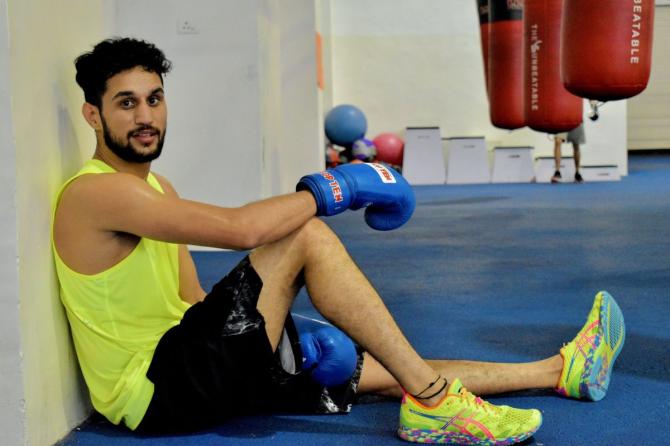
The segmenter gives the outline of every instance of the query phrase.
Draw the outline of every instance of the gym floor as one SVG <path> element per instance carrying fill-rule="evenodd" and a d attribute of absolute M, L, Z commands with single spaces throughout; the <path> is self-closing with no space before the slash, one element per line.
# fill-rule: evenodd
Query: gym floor
<path fill-rule="evenodd" d="M 388 306 L 415 347 L 423 356 L 498 361 L 528 361 L 552 355 L 582 327 L 596 291 L 609 290 L 622 308 L 627 324 L 626 344 L 615 366 L 609 393 L 600 403 L 589 403 L 562 398 L 549 391 L 532 391 L 487 398 L 494 403 L 541 409 L 545 424 L 525 445 L 646 445 L 667 443 L 667 427 L 670 423 L 670 300 L 667 295 L 670 284 L 670 155 L 637 155 L 629 158 L 629 175 L 620 182 L 572 184 L 523 184 L 423 187 L 415 188 L 418 205 L 413 219 L 400 230 L 384 233 L 373 231 L 364 224 L 361 212 L 349 212 L 327 220 L 384 298 Z M 139 437 L 95 415 L 57 445 L 93 446 L 158 445 L 293 445 L 339 445 L 406 444 L 395 436 L 399 402 L 380 398 L 365 398 L 347 416 L 263 416 L 234 419 L 216 429 L 192 435 L 163 437 Z M 206 290 L 246 254 L 237 252 L 201 252 L 193 254 Z M 303 293 L 294 307 L 294 312 L 317 316 Z"/>

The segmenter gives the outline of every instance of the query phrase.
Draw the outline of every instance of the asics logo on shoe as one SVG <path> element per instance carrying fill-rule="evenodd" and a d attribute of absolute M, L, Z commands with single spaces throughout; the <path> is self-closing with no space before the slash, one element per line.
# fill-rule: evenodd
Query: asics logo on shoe
<path fill-rule="evenodd" d="M 460 416 L 463 411 L 459 412 L 456 416 L 451 417 L 427 414 L 410 408 L 409 412 L 415 415 L 425 418 L 437 421 L 445 422 L 441 429 L 444 429 L 450 425 L 456 419 Z"/>
<path fill-rule="evenodd" d="M 494 439 L 495 438 L 491 431 L 482 423 L 470 417 L 477 411 L 472 411 L 466 414 L 466 410 L 461 411 L 452 417 L 432 415 L 411 409 L 408 411 L 415 415 L 425 418 L 446 423 L 438 430 L 446 430 L 450 425 L 458 429 L 463 433 L 475 437 L 477 436 L 471 432 L 466 428 L 470 425 L 474 425 L 476 427 L 490 439 Z M 456 421 L 463 421 L 463 425 L 456 424 Z"/>
<path fill-rule="evenodd" d="M 589 352 L 596 350 L 600 343 L 601 336 L 595 335 L 590 336 L 586 335 L 594 328 L 598 326 L 600 322 L 597 318 L 583 331 L 575 341 L 576 347 L 580 354 L 588 361 L 589 359 Z M 568 381 L 571 376 L 572 369 L 575 362 L 576 356 L 572 356 L 566 377 Z"/>

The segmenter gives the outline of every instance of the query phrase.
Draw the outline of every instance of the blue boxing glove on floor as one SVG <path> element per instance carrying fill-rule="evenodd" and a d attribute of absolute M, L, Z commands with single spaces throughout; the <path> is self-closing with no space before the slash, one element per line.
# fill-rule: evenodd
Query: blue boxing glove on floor
<path fill-rule="evenodd" d="M 317 204 L 317 216 L 328 216 L 337 214 L 349 209 L 355 210 L 365 207 L 365 220 L 370 227 L 379 230 L 390 230 L 398 228 L 408 221 L 412 215 L 415 207 L 415 200 L 413 190 L 406 180 L 398 172 L 391 168 L 378 163 L 364 163 L 360 164 L 348 164 L 314 174 L 305 176 L 298 183 L 296 190 L 309 190 L 313 195 Z"/>
<path fill-rule="evenodd" d="M 347 382 L 352 376 L 356 369 L 358 358 L 354 343 L 346 334 L 328 323 L 294 314 L 293 316 L 299 336 L 302 353 L 302 370 L 309 372 L 313 380 L 323 386 L 335 386 Z"/>

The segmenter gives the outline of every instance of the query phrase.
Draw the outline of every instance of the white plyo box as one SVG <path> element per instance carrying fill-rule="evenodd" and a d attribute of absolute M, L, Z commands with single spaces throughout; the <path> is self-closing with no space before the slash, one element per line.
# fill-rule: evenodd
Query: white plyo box
<path fill-rule="evenodd" d="M 494 148 L 494 157 L 493 170 L 491 183 L 524 183 L 534 181 L 535 174 L 534 170 L 532 153 L 534 147 L 526 146 L 498 146 Z"/>
<path fill-rule="evenodd" d="M 484 137 L 452 137 L 446 139 L 448 155 L 446 180 L 448 184 L 466 184 L 489 183 L 491 182 L 490 170 L 486 145 Z"/>
<path fill-rule="evenodd" d="M 535 171 L 536 181 L 539 183 L 550 183 L 555 170 L 554 156 L 542 156 L 535 158 Z M 571 156 L 562 156 L 560 164 L 561 182 L 574 182 L 575 169 L 574 162 L 574 158 Z"/>
<path fill-rule="evenodd" d="M 585 165 L 580 168 L 580 171 L 585 182 L 608 181 L 620 181 L 621 177 L 620 176 L 619 170 L 617 165 Z"/>
<path fill-rule="evenodd" d="M 442 141 L 439 127 L 407 127 L 405 137 L 405 144 L 403 158 L 403 175 L 411 185 L 419 185 L 444 184 L 446 180 L 445 175 L 445 166 L 444 153 L 442 147 Z"/>

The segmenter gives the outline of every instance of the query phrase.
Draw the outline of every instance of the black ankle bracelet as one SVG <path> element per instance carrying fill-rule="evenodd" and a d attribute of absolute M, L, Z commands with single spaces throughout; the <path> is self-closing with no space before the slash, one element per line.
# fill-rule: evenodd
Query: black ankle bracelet
<path fill-rule="evenodd" d="M 437 379 L 433 382 L 425 389 L 417 394 L 412 394 L 413 397 L 419 399 L 424 399 L 422 400 L 430 399 L 436 396 L 442 392 L 447 386 L 448 382 L 447 382 L 446 378 L 442 378 L 440 374 Z M 443 379 L 443 385 L 436 392 L 431 395 L 423 397 L 419 396 L 425 392 L 438 382 L 441 379 Z"/>
<path fill-rule="evenodd" d="M 438 382 L 441 378 L 441 374 L 438 374 L 438 377 L 432 382 L 423 390 L 420 392 L 416 394 L 412 394 L 412 396 L 417 397 L 422 394 L 428 390 Z"/>

